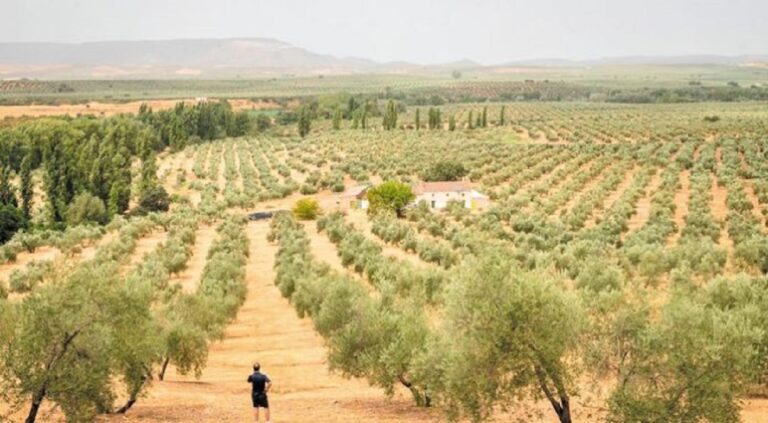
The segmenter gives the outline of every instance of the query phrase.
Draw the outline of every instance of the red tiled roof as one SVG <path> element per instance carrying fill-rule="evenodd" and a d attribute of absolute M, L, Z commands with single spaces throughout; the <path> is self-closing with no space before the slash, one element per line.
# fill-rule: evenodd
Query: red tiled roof
<path fill-rule="evenodd" d="M 440 182 L 424 182 L 416 186 L 415 191 L 417 194 L 438 192 L 456 192 L 469 191 L 473 188 L 470 183 L 466 181 L 442 181 Z"/>

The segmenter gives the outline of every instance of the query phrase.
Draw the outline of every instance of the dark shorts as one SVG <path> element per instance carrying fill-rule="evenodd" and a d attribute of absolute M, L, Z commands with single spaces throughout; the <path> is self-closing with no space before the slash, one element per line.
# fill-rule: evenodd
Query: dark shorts
<path fill-rule="evenodd" d="M 252 399 L 253 407 L 256 408 L 258 407 L 263 408 L 269 408 L 268 399 L 268 397 L 266 393 L 255 393 L 253 394 L 252 395 Z"/>

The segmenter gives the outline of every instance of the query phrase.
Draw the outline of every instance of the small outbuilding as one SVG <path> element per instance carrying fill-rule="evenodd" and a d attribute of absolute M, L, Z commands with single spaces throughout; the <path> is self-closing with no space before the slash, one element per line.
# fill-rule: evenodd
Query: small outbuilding
<path fill-rule="evenodd" d="M 369 204 L 367 197 L 367 192 L 371 185 L 357 185 L 348 188 L 338 196 L 337 205 L 344 210 L 357 209 L 364 210 L 368 208 Z"/>
<path fill-rule="evenodd" d="M 416 186 L 414 190 L 416 197 L 416 203 L 423 201 L 432 209 L 442 209 L 446 207 L 450 201 L 455 201 L 463 203 L 464 207 L 468 209 L 486 209 L 489 204 L 489 198 L 483 194 L 474 189 L 471 183 L 464 181 L 446 181 L 442 182 L 424 182 Z"/>

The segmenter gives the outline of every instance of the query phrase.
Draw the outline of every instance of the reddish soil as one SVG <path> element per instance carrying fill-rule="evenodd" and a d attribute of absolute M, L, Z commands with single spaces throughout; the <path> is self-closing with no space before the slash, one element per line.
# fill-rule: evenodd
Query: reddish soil
<path fill-rule="evenodd" d="M 583 195 L 593 189 L 605 176 L 612 167 L 613 166 L 608 166 L 601 171 L 597 175 L 592 178 L 584 185 L 562 206 L 553 214 L 556 216 L 563 215 L 572 209 L 576 205 Z"/>
<path fill-rule="evenodd" d="M 627 233 L 632 232 L 642 227 L 648 220 L 650 216 L 652 197 L 662 181 L 660 171 L 657 171 L 654 175 L 646 188 L 645 195 L 639 199 L 635 209 L 635 214 L 628 220 L 628 230 L 621 236 L 625 236 Z"/>
<path fill-rule="evenodd" d="M 675 201 L 675 207 L 674 221 L 677 227 L 677 231 L 668 238 L 668 244 L 672 245 L 676 244 L 680 237 L 685 224 L 685 219 L 689 212 L 690 184 L 690 170 L 685 169 L 680 175 L 680 189 L 675 194 L 674 203 Z"/>
<path fill-rule="evenodd" d="M 61 116 L 66 115 L 73 116 L 90 114 L 100 116 L 109 116 L 126 113 L 137 113 L 141 104 L 149 104 L 153 111 L 165 110 L 174 108 L 177 103 L 182 102 L 190 104 L 197 103 L 194 99 L 179 100 L 173 99 L 171 100 L 151 100 L 120 103 L 110 103 L 92 102 L 81 104 L 45 105 L 0 106 L 0 120 L 7 117 L 14 118 L 26 116 L 30 117 L 51 116 Z M 280 106 L 269 102 L 256 102 L 246 99 L 233 99 L 229 101 L 234 110 L 257 110 L 272 109 Z"/>
<path fill-rule="evenodd" d="M 592 215 L 585 223 L 584 227 L 588 229 L 596 225 L 605 213 L 605 211 L 610 209 L 617 200 L 621 197 L 631 184 L 634 178 L 634 174 L 637 168 L 628 170 L 623 180 L 616 189 L 605 200 L 601 208 L 594 211 Z"/>
<path fill-rule="evenodd" d="M 191 293 L 196 291 L 198 283 L 206 264 L 208 252 L 216 237 L 216 232 L 213 226 L 202 226 L 196 231 L 195 242 L 191 255 L 187 263 L 187 268 L 170 279 L 170 283 L 176 283 L 180 284 L 183 292 Z"/>
<path fill-rule="evenodd" d="M 387 399 L 379 389 L 371 388 L 364 381 L 344 378 L 327 372 L 326 352 L 322 339 L 315 333 L 309 320 L 298 318 L 293 308 L 274 285 L 274 259 L 277 247 L 267 242 L 268 222 L 249 223 L 247 230 L 251 241 L 246 280 L 248 287 L 247 297 L 235 320 L 227 330 L 224 341 L 212 345 L 207 367 L 200 379 L 177 375 L 171 368 L 164 382 L 155 382 L 146 398 L 141 399 L 126 417 L 108 417 L 105 421 L 170 422 L 252 422 L 248 385 L 245 380 L 252 361 L 259 360 L 275 384 L 270 399 L 274 422 L 399 422 L 444 421 L 438 410 L 426 410 L 415 408 L 403 392 L 398 391 L 393 399 Z"/>

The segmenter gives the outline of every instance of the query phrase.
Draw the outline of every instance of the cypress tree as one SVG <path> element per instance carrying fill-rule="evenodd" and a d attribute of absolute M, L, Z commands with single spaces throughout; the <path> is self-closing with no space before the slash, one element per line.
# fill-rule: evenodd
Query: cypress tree
<path fill-rule="evenodd" d="M 468 117 L 468 129 L 473 129 L 473 111 L 470 110 Z"/>
<path fill-rule="evenodd" d="M 449 131 L 454 131 L 456 128 L 456 123 L 454 115 L 451 115 L 449 118 Z"/>
<path fill-rule="evenodd" d="M 482 128 L 482 120 L 481 115 L 483 114 L 478 114 L 476 118 L 475 125 L 476 128 Z"/>
<path fill-rule="evenodd" d="M 341 122 L 343 117 L 341 109 L 337 107 L 334 112 L 333 119 L 333 130 L 337 130 L 341 129 Z"/>
<path fill-rule="evenodd" d="M 418 107 L 415 112 L 415 127 L 417 130 L 420 129 L 420 110 Z"/>
<path fill-rule="evenodd" d="M 298 122 L 297 121 L 299 135 L 303 138 L 310 132 L 311 128 L 311 113 L 309 109 L 304 105 L 299 111 Z"/>
<path fill-rule="evenodd" d="M 385 130 L 391 130 L 396 128 L 397 124 L 397 112 L 396 107 L 394 101 L 389 100 L 385 114 L 383 120 L 383 126 Z"/>
<path fill-rule="evenodd" d="M 483 108 L 482 115 L 482 119 L 481 123 L 483 128 L 486 128 L 487 126 L 487 106 Z"/>
<path fill-rule="evenodd" d="M 500 111 L 499 122 L 499 126 L 504 126 L 505 124 L 505 107 L 503 104 Z"/>
<path fill-rule="evenodd" d="M 22 210 L 25 218 L 29 219 L 31 215 L 31 210 L 33 198 L 33 184 L 31 170 L 31 157 L 26 154 L 21 163 L 20 172 L 20 190 L 22 201 Z"/>
<path fill-rule="evenodd" d="M 151 150 L 147 152 L 142 160 L 141 169 L 141 177 L 139 189 L 139 195 L 142 196 L 150 189 L 160 185 L 157 176 L 156 154 Z"/>
<path fill-rule="evenodd" d="M 14 192 L 14 188 L 10 184 L 10 167 L 0 167 L 0 205 L 9 205 L 14 207 L 18 207 L 18 202 Z"/>

